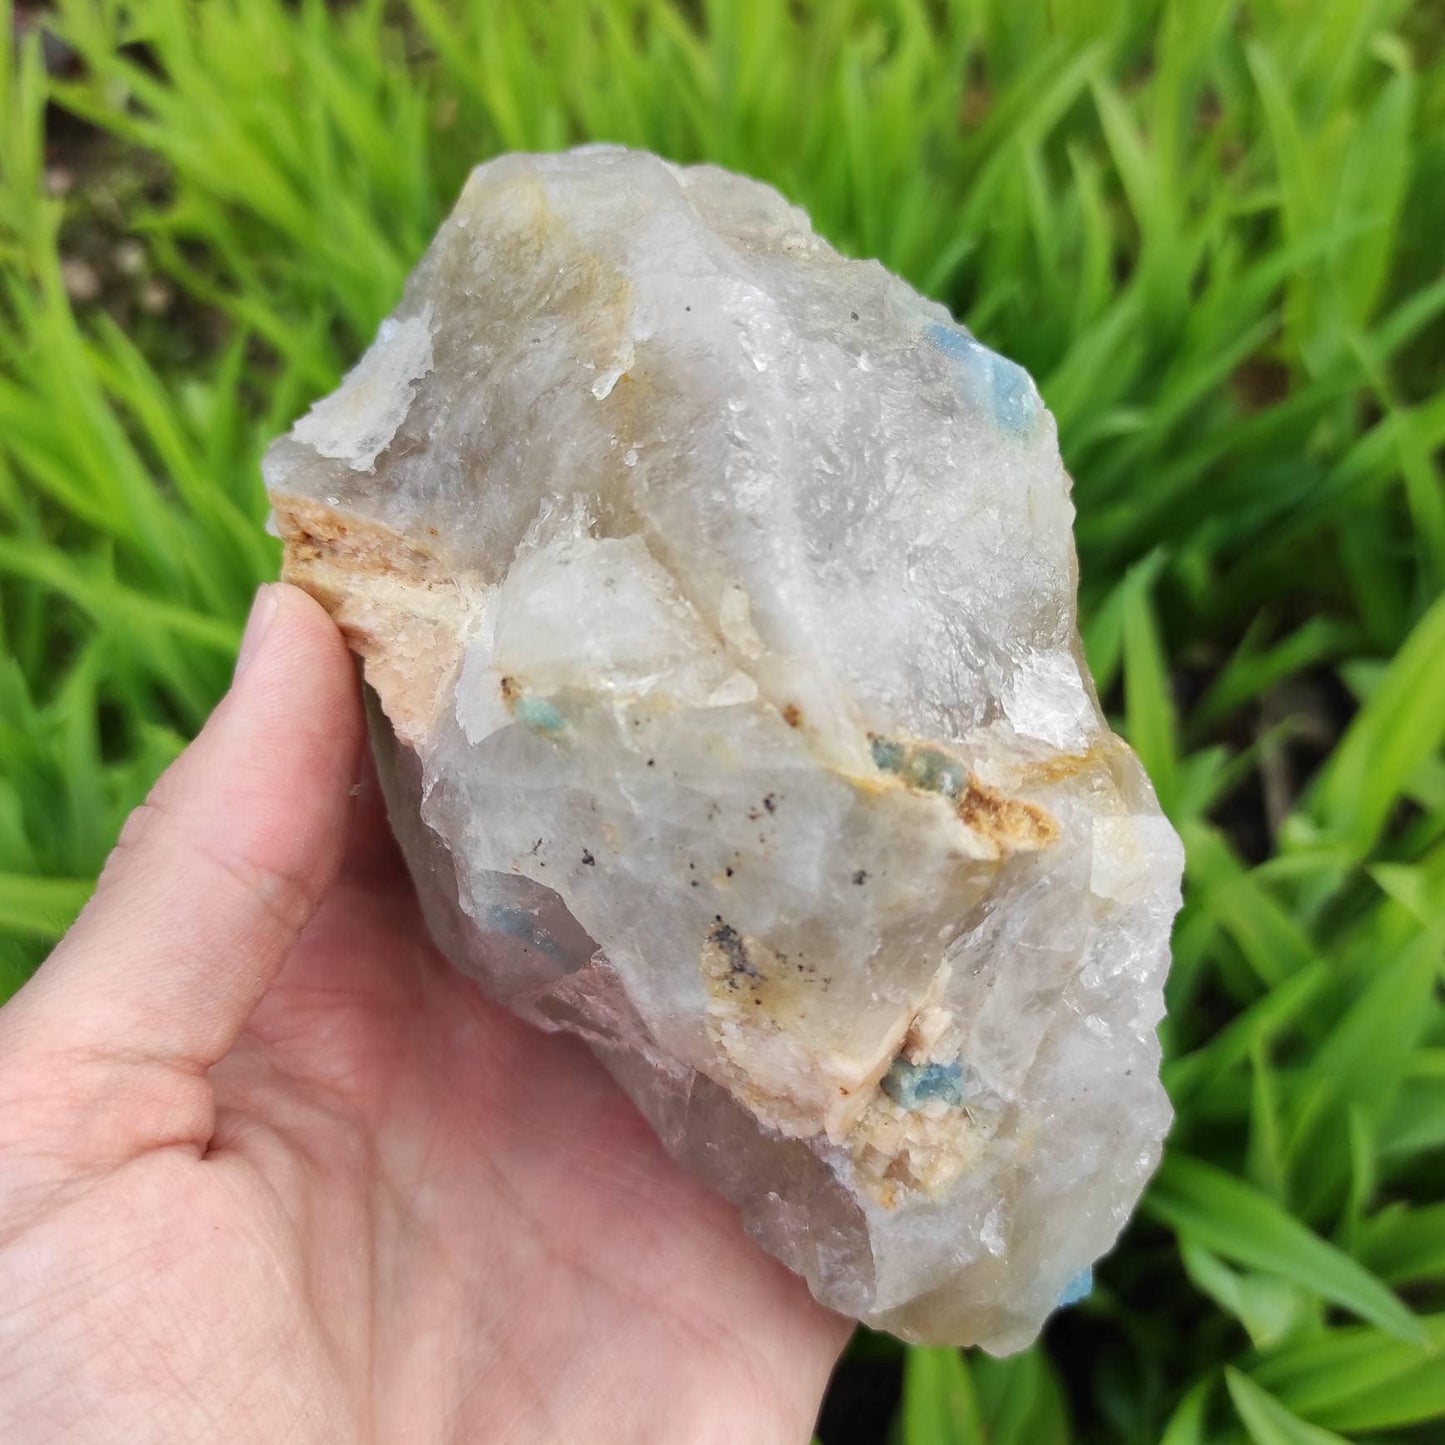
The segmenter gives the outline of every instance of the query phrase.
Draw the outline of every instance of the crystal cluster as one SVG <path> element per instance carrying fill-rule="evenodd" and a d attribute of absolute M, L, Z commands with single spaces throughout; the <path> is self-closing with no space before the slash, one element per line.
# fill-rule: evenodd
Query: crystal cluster
<path fill-rule="evenodd" d="M 748 1230 L 834 1308 L 915 1340 L 1022 1347 L 1119 1231 L 1157 1159 L 1168 1120 L 1155 1036 L 1182 855 L 1137 760 L 1104 724 L 1076 635 L 1072 509 L 1052 422 L 1029 378 L 876 263 L 842 258 L 772 189 L 732 174 L 611 147 L 498 159 L 477 169 L 373 345 L 345 381 L 271 448 L 265 468 L 289 577 L 323 600 L 365 662 L 390 808 L 436 938 L 453 962 L 530 1021 L 585 1037 L 677 1157 L 738 1204 Z"/>

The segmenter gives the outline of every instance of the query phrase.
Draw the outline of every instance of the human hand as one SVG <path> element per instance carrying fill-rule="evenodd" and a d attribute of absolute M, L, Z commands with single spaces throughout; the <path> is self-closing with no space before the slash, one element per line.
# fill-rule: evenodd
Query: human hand
<path fill-rule="evenodd" d="M 37 975 L 0 1013 L 0 1438 L 7 1442 L 378 1442 L 485 1441 L 802 1442 L 848 1326 L 743 1235 L 734 1211 L 671 1163 L 641 1118 L 577 1041 L 539 1034 L 487 1000 L 430 947 L 364 758 L 362 713 L 350 655 L 325 613 L 300 591 L 278 585 L 260 593 L 232 692 L 127 825 L 89 906 Z"/>

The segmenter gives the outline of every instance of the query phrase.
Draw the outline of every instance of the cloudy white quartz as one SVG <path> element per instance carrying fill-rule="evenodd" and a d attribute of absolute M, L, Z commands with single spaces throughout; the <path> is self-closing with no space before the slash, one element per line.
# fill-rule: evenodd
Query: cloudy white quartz
<path fill-rule="evenodd" d="M 640 152 L 590 147 L 556 156 L 505 156 L 477 169 L 368 356 L 269 453 L 265 470 L 291 576 L 326 602 L 363 658 L 380 706 L 374 731 L 393 816 L 437 940 L 457 965 L 533 1022 L 585 1036 L 678 1158 L 739 1204 L 747 1228 L 832 1306 L 910 1338 L 1020 1348 L 1112 1243 L 1156 1162 L 1168 1120 L 1155 1037 L 1182 858 L 1137 760 L 1105 727 L 1077 646 L 1070 494 L 1051 421 L 1030 379 L 877 264 L 839 257 L 774 190 L 711 167 L 677 168 Z"/>

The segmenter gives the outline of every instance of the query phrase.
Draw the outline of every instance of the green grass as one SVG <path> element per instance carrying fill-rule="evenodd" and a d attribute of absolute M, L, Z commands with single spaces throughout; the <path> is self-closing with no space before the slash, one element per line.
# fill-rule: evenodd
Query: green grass
<path fill-rule="evenodd" d="M 1103 697 L 1148 766 L 1189 851 L 1170 993 L 1166 1076 L 1179 1116 L 1166 1164 L 1090 1301 L 1056 1320 L 1040 1347 L 1005 1362 L 929 1349 L 905 1355 L 899 1443 L 1438 1441 L 1445 1426 L 1445 757 L 1445 66 L 1441 12 L 1395 0 L 798 0 L 484 0 L 334 5 L 276 0 L 64 0 L 52 21 L 81 63 L 53 79 L 0 6 L 0 440 L 0 994 L 24 975 L 72 917 L 127 811 L 220 694 L 252 585 L 275 569 L 257 471 L 258 452 L 362 347 L 473 163 L 496 151 L 606 138 L 724 163 L 779 184 L 846 251 L 881 257 L 1034 372 L 1055 415 L 1076 488 L 1086 642 Z M 129 236 L 179 298 L 161 317 L 114 298 L 72 306 L 60 262 Z M 65 202 L 45 194 L 46 136 L 81 181 Z M 848 1371 L 887 1366 L 897 1347 L 865 1336 Z"/>

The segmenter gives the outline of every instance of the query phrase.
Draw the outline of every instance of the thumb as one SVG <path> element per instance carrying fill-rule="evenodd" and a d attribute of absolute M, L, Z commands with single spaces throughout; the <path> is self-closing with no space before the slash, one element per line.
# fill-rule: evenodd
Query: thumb
<path fill-rule="evenodd" d="M 27 1041 L 92 1058 L 141 1058 L 191 1072 L 208 1068 L 229 1050 L 327 890 L 339 866 L 350 812 L 348 793 L 357 774 L 363 723 L 354 669 L 341 635 L 318 604 L 295 588 L 275 583 L 258 591 L 233 686 L 194 742 L 165 773 L 125 827 L 88 907 L 48 960 L 0 1016 L 0 1032 L 15 1030 Z"/>

